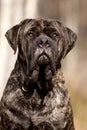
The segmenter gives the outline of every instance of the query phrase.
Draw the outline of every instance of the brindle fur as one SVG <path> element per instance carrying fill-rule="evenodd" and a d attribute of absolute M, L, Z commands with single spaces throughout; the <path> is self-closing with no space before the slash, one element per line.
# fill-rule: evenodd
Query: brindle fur
<path fill-rule="evenodd" d="M 61 71 L 61 59 L 65 57 L 68 52 L 72 49 L 76 40 L 76 34 L 71 30 L 63 26 L 59 21 L 55 20 L 33 19 L 26 19 L 19 24 L 11 28 L 11 29 L 7 31 L 6 36 L 8 40 L 9 43 L 15 52 L 16 52 L 18 45 L 18 57 L 14 68 L 10 76 L 3 94 L 0 105 L 0 130 L 74 130 L 73 117 L 72 109 L 70 104 L 70 100 L 67 89 L 65 86 L 65 83 L 63 75 Z"/>

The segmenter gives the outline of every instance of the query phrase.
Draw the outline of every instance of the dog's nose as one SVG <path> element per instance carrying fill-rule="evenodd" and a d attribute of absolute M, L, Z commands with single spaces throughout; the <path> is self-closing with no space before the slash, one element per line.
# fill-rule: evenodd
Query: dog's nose
<path fill-rule="evenodd" d="M 39 40 L 38 44 L 40 48 L 45 48 L 49 47 L 49 42 L 47 38 L 43 38 Z"/>

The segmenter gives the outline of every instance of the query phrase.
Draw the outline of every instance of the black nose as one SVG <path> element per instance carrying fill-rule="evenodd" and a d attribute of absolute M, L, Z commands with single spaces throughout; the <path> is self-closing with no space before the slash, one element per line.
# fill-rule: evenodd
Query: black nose
<path fill-rule="evenodd" d="M 41 38 L 40 40 L 39 38 L 38 45 L 40 48 L 44 48 L 49 47 L 50 43 L 49 45 L 49 40 L 46 38 Z"/>

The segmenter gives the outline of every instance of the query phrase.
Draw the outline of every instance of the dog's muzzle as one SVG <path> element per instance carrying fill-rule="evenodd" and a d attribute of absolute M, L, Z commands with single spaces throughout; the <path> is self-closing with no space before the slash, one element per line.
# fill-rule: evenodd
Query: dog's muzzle
<path fill-rule="evenodd" d="M 51 50 L 52 52 L 51 47 L 52 41 L 46 36 L 42 37 L 41 35 L 40 38 L 39 36 L 35 42 L 36 46 L 37 46 L 38 50 L 36 50 L 35 57 L 37 57 L 36 60 L 37 58 L 37 63 L 40 65 L 46 64 L 44 65 L 49 64 L 51 55 Z"/>
<path fill-rule="evenodd" d="M 55 59 L 55 52 L 54 45 L 55 45 L 52 39 L 47 36 L 40 36 L 37 38 L 36 39 L 32 45 L 33 45 L 31 50 L 33 58 L 30 63 L 30 71 L 27 72 L 31 72 L 29 74 L 29 79 L 34 82 L 35 82 L 39 79 L 41 80 L 43 79 L 48 80 L 52 79 L 53 74 L 54 76 L 55 70 L 55 61 L 54 63 Z"/>
<path fill-rule="evenodd" d="M 49 58 L 46 54 L 42 53 L 38 58 L 37 61 L 38 65 L 45 65 L 49 64 Z"/>

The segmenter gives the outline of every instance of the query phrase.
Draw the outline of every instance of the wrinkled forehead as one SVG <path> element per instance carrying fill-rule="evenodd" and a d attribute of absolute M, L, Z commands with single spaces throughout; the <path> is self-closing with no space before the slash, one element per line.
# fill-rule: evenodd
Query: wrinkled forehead
<path fill-rule="evenodd" d="M 43 29 L 45 27 L 55 27 L 56 25 L 56 21 L 52 20 L 48 20 L 38 19 L 40 20 L 36 19 L 38 20 L 33 19 L 31 22 L 31 26 L 39 26 Z"/>
<path fill-rule="evenodd" d="M 45 29 L 43 28 L 53 28 L 59 32 L 60 32 L 60 26 L 57 22 L 56 20 L 51 20 L 37 19 L 32 19 L 31 21 L 27 21 L 25 25 L 24 26 L 24 31 L 26 32 L 31 29 L 35 29 L 36 28 L 42 31 Z"/>

